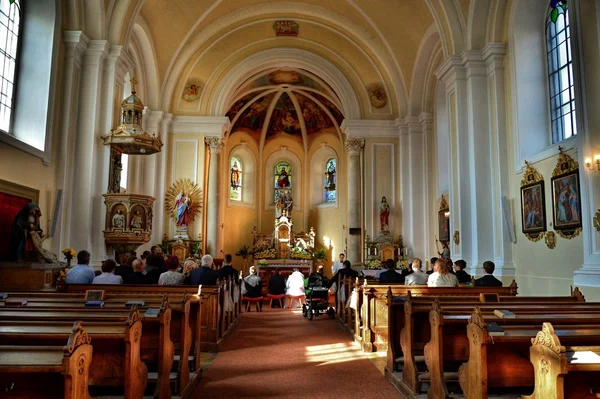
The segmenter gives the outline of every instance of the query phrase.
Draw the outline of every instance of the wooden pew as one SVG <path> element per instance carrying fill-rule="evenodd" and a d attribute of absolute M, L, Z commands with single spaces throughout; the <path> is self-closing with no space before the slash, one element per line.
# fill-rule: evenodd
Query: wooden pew
<path fill-rule="evenodd" d="M 497 294 L 503 297 L 516 296 L 518 290 L 517 283 L 513 280 L 510 286 L 502 287 L 443 287 L 409 286 L 401 284 L 374 284 L 364 280 L 362 291 L 363 296 L 361 313 L 362 321 L 362 349 L 367 352 L 388 350 L 388 309 L 387 302 L 388 288 L 391 288 L 393 297 L 407 296 L 409 290 L 413 296 L 466 297 L 464 296 L 478 297 L 482 294 Z"/>
<path fill-rule="evenodd" d="M 564 343 L 573 346 L 600 345 L 600 314 L 578 313 L 566 313 L 562 314 L 546 313 L 521 316 L 517 314 L 517 319 L 504 319 L 508 324 L 501 325 L 508 333 L 504 336 L 491 337 L 488 333 L 485 319 L 477 307 L 472 314 L 467 327 L 467 335 L 469 342 L 469 360 L 460 366 L 458 379 L 464 394 L 467 399 L 487 398 L 489 387 L 529 387 L 534 386 L 534 370 L 529 358 L 529 352 L 531 345 L 531 339 L 535 337 L 542 323 L 549 319 L 554 324 L 556 333 Z M 529 326 L 517 325 L 529 321 Z M 562 325 L 560 331 L 557 325 Z"/>
<path fill-rule="evenodd" d="M 535 383 L 533 395 L 523 396 L 524 399 L 555 399 L 597 397 L 592 391 L 598 392 L 598 378 L 600 374 L 600 346 L 584 346 L 568 347 L 562 346 L 552 324 L 544 322 L 541 330 L 532 340 L 532 345 L 530 349 L 530 360 L 533 366 L 535 375 Z"/>
<path fill-rule="evenodd" d="M 179 393 L 184 390 L 190 380 L 189 356 L 194 339 L 193 333 L 196 329 L 190 315 L 190 310 L 192 302 L 190 295 L 186 293 L 182 295 L 172 295 L 170 301 L 172 313 L 172 319 L 170 325 L 170 335 L 172 343 L 179 345 L 179 353 L 180 359 L 177 372 Z M 24 299 L 28 301 L 26 306 L 28 309 L 43 308 L 70 310 L 79 310 L 84 309 L 85 300 L 80 293 L 58 294 L 47 294 L 43 297 L 33 294 L 18 293 L 10 295 L 9 299 Z M 150 308 L 160 308 L 166 297 L 157 295 L 132 295 L 106 294 L 104 307 L 97 311 L 109 311 L 113 310 L 122 311 L 126 309 L 125 303 L 132 299 L 145 301 L 144 305 L 138 308 L 144 311 Z M 5 304 L 0 299 L 0 309 Z"/>
<path fill-rule="evenodd" d="M 140 339 L 142 335 L 142 324 L 140 315 L 136 308 L 131 310 L 128 320 L 124 323 L 118 322 L 86 322 L 86 330 L 89 337 L 93 339 L 95 352 L 91 363 L 89 375 L 89 385 L 108 386 L 124 386 L 124 398 L 142 399 L 147 383 L 147 367 L 141 360 L 140 349 Z M 45 345 L 52 346 L 64 341 L 69 337 L 72 327 L 69 322 L 55 321 L 50 322 L 4 321 L 0 327 L 0 341 L 9 345 Z"/>
<path fill-rule="evenodd" d="M 170 372 L 173 364 L 174 354 L 174 346 L 170 338 L 171 310 L 170 305 L 166 299 L 161 306 L 160 316 L 153 318 L 143 317 L 143 327 L 144 333 L 141 337 L 141 352 L 142 360 L 156 362 L 158 366 L 158 373 L 155 396 L 161 399 L 171 397 L 170 382 Z M 129 319 L 129 310 L 94 309 L 90 308 L 75 310 L 56 308 L 49 310 L 37 308 L 27 308 L 26 306 L 17 308 L 7 307 L 0 309 L 0 320 L 34 321 L 79 320 L 87 321 L 124 322 Z"/>
<path fill-rule="evenodd" d="M 88 381 L 93 349 L 91 343 L 91 339 L 83 328 L 81 321 L 76 321 L 73 326 L 66 345 L 62 347 L 46 346 L 0 346 L 0 387 L 9 390 L 9 396 L 13 398 L 50 397 L 61 397 L 65 399 L 90 399 L 88 388 Z M 56 380 L 55 373 L 61 373 L 63 377 L 63 393 L 55 396 L 51 386 Z M 32 384 L 31 377 L 35 378 L 36 382 Z"/>
<path fill-rule="evenodd" d="M 577 293 L 572 297 L 521 297 L 519 304 L 514 297 L 500 297 L 501 303 L 479 303 L 480 296 L 448 297 L 413 297 L 409 291 L 403 304 L 391 303 L 391 288 L 388 295 L 390 343 L 387 356 L 386 375 L 391 382 L 408 395 L 417 395 L 419 388 L 418 374 L 416 365 L 417 361 L 425 361 L 431 373 L 431 392 L 446 392 L 445 385 L 439 381 L 439 373 L 443 373 L 442 350 L 451 352 L 461 360 L 468 354 L 464 335 L 467 320 L 474 306 L 479 306 L 493 317 L 493 309 L 504 308 L 512 309 L 515 305 L 520 307 L 521 312 L 528 313 L 558 309 L 565 311 L 572 309 L 574 303 L 578 303 L 580 311 L 600 312 L 600 304 L 580 304 Z M 442 344 L 440 303 L 446 313 L 464 314 L 464 323 L 461 330 L 448 341 L 444 333 L 444 346 Z M 402 382 L 392 374 L 397 370 L 396 362 L 403 362 Z M 501 300 L 504 298 L 509 299 L 509 303 Z"/>

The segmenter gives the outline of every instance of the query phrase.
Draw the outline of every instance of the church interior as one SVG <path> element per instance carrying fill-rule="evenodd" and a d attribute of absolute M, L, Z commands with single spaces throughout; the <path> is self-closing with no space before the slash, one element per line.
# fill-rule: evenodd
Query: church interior
<path fill-rule="evenodd" d="M 600 78 L 600 0 L 294 0 L 282 2 L 259 0 L 0 0 L 0 327 L 0 397 L 44 397 L 23 383 L 34 374 L 56 389 L 43 394 L 66 398 L 111 397 L 307 397 L 303 381 L 323 396 L 429 398 L 466 397 L 600 398 L 600 223 L 600 130 Z M 54 364 L 49 347 L 64 346 Z M 298 293 L 289 288 L 298 276 Z M 335 373 L 348 375 L 330 384 Z M 282 292 L 273 290 L 280 275 Z M 310 286 L 318 273 L 321 285 Z"/>

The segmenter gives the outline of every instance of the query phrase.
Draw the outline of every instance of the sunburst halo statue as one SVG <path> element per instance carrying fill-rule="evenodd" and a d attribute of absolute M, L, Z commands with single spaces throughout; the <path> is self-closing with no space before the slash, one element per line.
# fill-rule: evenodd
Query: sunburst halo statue
<path fill-rule="evenodd" d="M 169 213 L 170 217 L 176 222 L 177 227 L 187 227 L 188 224 L 194 221 L 196 217 L 200 214 L 202 206 L 202 190 L 194 183 L 189 179 L 177 179 L 168 190 L 165 197 L 165 208 Z"/>

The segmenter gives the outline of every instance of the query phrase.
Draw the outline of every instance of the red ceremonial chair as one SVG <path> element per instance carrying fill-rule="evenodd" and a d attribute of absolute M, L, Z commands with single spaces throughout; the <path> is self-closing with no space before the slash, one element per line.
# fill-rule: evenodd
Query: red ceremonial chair
<path fill-rule="evenodd" d="M 270 301 L 270 305 L 272 308 L 272 304 L 273 300 L 278 300 L 281 308 L 283 309 L 283 299 L 285 296 L 285 294 L 276 294 L 278 295 L 271 294 L 267 294 L 267 297 L 271 299 Z"/>
<path fill-rule="evenodd" d="M 306 297 L 305 294 L 304 294 L 297 296 L 287 295 L 289 301 L 288 304 L 288 308 L 291 309 L 292 309 L 292 305 L 294 300 L 297 300 L 300 306 L 301 307 L 304 302 Z"/>
<path fill-rule="evenodd" d="M 246 301 L 246 311 L 249 312 L 251 303 L 254 303 L 258 312 L 261 312 L 260 304 L 263 300 L 264 299 L 263 296 L 252 298 L 244 296 L 243 299 L 244 300 Z"/>

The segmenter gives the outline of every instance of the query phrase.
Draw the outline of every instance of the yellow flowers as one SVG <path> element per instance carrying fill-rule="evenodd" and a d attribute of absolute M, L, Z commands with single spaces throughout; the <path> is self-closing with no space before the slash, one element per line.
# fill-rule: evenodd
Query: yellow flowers
<path fill-rule="evenodd" d="M 64 256 L 67 257 L 71 257 L 71 258 L 75 257 L 76 253 L 76 251 L 72 248 L 66 248 L 61 251 Z"/>

